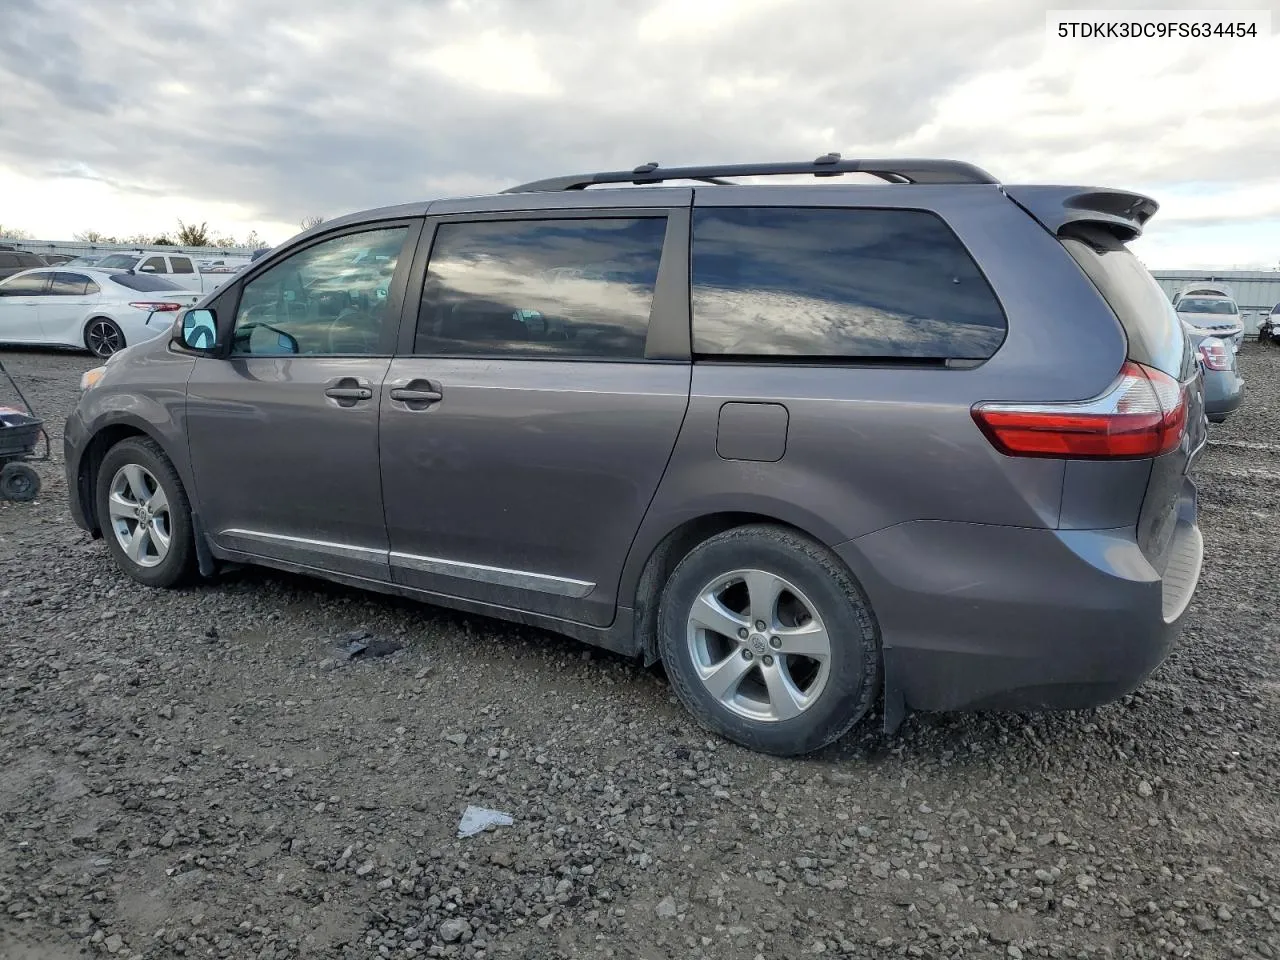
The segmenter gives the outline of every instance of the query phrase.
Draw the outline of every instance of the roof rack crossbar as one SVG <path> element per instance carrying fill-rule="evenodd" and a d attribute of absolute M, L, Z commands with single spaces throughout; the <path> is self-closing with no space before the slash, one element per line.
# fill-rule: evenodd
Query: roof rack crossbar
<path fill-rule="evenodd" d="M 504 193 L 550 192 L 585 189 L 589 186 L 614 183 L 649 184 L 675 180 L 691 180 L 727 185 L 734 183 L 727 177 L 788 175 L 807 174 L 817 177 L 833 177 L 851 173 L 870 174 L 892 183 L 941 184 L 995 184 L 999 182 L 987 172 L 972 164 L 960 161 L 924 158 L 882 159 L 842 159 L 839 153 L 830 153 L 809 162 L 774 162 L 662 168 L 654 161 L 627 171 L 612 171 L 550 178 L 507 188 Z"/>

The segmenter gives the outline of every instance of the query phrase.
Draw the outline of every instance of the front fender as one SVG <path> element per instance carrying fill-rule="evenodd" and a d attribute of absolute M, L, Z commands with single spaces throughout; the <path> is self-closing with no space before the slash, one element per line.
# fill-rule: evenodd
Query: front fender
<path fill-rule="evenodd" d="M 131 349 L 116 363 L 110 364 L 98 384 L 84 393 L 68 421 L 64 436 L 69 487 L 82 497 L 85 517 L 92 521 L 91 480 L 95 465 L 115 438 L 141 433 L 156 443 L 176 468 L 195 511 L 199 508 L 199 493 L 192 471 L 185 426 L 186 388 L 195 361 L 171 351 L 163 344 L 146 344 Z"/>

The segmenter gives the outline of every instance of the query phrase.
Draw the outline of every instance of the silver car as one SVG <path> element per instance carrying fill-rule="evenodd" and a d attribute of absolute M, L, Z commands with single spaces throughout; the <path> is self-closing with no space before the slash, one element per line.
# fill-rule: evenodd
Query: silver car
<path fill-rule="evenodd" d="M 1191 471 L 1207 437 L 1196 355 L 1163 291 L 1127 248 L 1158 208 L 1144 195 L 1092 187 L 1005 185 L 971 164 L 940 160 L 851 160 L 832 155 L 809 162 L 628 170 L 544 179 L 497 195 L 410 203 L 327 220 L 268 253 L 176 321 L 170 336 L 128 348 L 93 372 L 64 432 L 72 516 L 104 542 L 123 573 L 160 588 L 232 563 L 257 563 L 558 631 L 665 668 L 677 696 L 704 726 L 748 747 L 785 755 L 815 750 L 842 736 L 879 701 L 890 729 L 910 710 L 1081 708 L 1131 692 L 1168 654 L 1199 578 L 1202 550 Z M 758 185 L 733 178 L 869 172 L 888 184 Z"/>
<path fill-rule="evenodd" d="M 1181 297 L 1175 305 L 1178 315 L 1190 333 L 1197 337 L 1215 337 L 1229 343 L 1237 351 L 1243 341 L 1244 327 L 1236 302 L 1228 296 L 1200 296 Z"/>

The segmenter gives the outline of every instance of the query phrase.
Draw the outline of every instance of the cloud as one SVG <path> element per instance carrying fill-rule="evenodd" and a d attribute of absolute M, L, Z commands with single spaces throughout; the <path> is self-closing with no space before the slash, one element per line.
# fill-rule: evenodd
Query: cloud
<path fill-rule="evenodd" d="M 1142 188 L 1163 201 L 1205 183 L 1229 184 L 1242 197 L 1273 179 L 1280 160 L 1280 89 L 1273 72 L 1280 53 L 1275 37 L 1238 50 L 1225 43 L 1068 46 L 1046 43 L 1045 9 L 1019 0 L 835 4 L 820 0 L 703 0 L 699 3 L 550 0 L 339 0 L 239 0 L 94 4 L 73 0 L 9 0 L 0 42 L 0 172 L 47 181 L 5 219 L 55 223 L 49 202 L 59 171 L 87 171 L 120 195 L 168 199 L 175 217 L 206 219 L 202 210 L 235 208 L 245 224 L 290 224 L 313 212 L 330 216 L 374 205 L 494 189 L 555 174 L 638 165 L 806 158 L 834 149 L 856 155 L 941 155 L 973 160 L 1005 180 L 1068 181 Z M 1234 200 L 1223 217 L 1242 224 L 1267 220 Z M 1265 238 L 1261 259 L 1280 259 L 1280 237 Z"/>

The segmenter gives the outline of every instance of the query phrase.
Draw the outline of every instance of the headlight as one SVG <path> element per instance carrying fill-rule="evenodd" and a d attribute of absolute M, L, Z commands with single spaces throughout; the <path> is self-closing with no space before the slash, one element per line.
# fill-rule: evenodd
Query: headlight
<path fill-rule="evenodd" d="M 93 368 L 85 372 L 80 379 L 80 389 L 83 391 L 90 389 L 98 383 L 106 371 L 106 365 Z"/>

